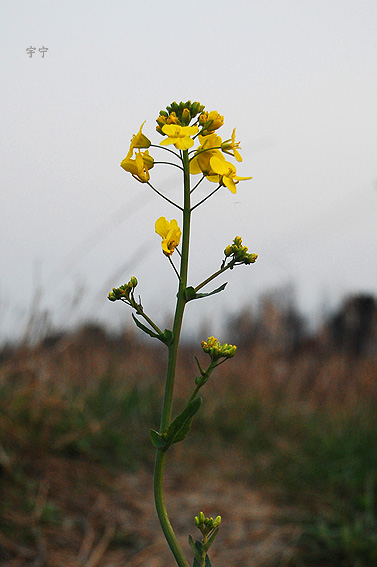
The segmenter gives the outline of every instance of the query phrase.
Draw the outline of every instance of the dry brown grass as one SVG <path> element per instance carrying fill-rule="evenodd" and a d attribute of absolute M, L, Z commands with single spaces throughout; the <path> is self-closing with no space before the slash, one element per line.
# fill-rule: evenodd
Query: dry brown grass
<path fill-rule="evenodd" d="M 140 566 L 161 567 L 172 563 L 159 531 L 152 504 L 151 481 L 152 450 L 147 443 L 148 428 L 157 424 L 143 423 L 153 405 L 139 409 L 130 426 L 137 431 L 136 444 L 145 445 L 148 455 L 134 462 L 135 471 L 125 471 L 120 463 L 97 457 L 90 447 L 85 458 L 86 438 L 99 439 L 113 427 L 112 415 L 99 416 L 88 413 L 79 428 L 62 429 L 61 422 L 75 410 L 78 415 L 98 389 L 107 374 L 115 386 L 115 395 L 121 396 L 135 386 L 142 397 L 144 391 L 153 391 L 157 400 L 161 396 L 165 362 L 163 349 L 139 343 L 131 332 L 113 339 L 93 327 L 31 347 L 24 346 L 3 352 L 0 368 L 0 387 L 2 394 L 0 409 L 0 465 L 2 488 L 0 551 L 0 566 L 103 567 Z M 282 512 L 269 488 L 250 485 L 249 463 L 240 448 L 228 445 L 224 456 L 217 442 L 210 443 L 200 452 L 200 441 L 191 449 L 189 444 L 175 447 L 176 464 L 168 468 L 167 495 L 178 534 L 185 540 L 193 516 L 203 507 L 210 513 L 227 515 L 227 525 L 213 557 L 216 566 L 252 567 L 266 565 L 292 565 L 291 556 L 300 530 L 294 522 L 283 525 L 278 519 Z M 233 400 L 260 399 L 268 407 L 299 407 L 308 411 L 324 408 L 342 414 L 364 405 L 375 406 L 377 399 L 377 358 L 355 358 L 315 347 L 284 355 L 261 345 L 250 348 L 240 348 L 236 358 L 219 368 L 206 388 L 204 424 L 213 425 L 215 419 L 222 419 L 218 409 L 238 417 Z M 177 383 L 178 398 L 185 398 L 191 390 L 196 371 L 192 348 L 183 347 L 180 355 Z"/>

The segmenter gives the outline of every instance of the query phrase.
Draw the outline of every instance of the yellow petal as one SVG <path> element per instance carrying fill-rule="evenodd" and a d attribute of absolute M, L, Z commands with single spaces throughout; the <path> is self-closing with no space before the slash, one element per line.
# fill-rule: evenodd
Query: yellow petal
<path fill-rule="evenodd" d="M 146 121 L 144 121 L 140 128 L 138 134 L 134 135 L 131 141 L 131 147 L 138 148 L 147 148 L 151 145 L 151 141 L 142 133 L 142 127 L 144 126 L 145 122 Z"/>
<path fill-rule="evenodd" d="M 182 127 L 178 125 L 174 124 L 169 124 L 171 125 L 165 124 L 162 128 L 163 133 L 172 138 L 177 138 L 181 136 L 181 133 Z"/>
<path fill-rule="evenodd" d="M 176 142 L 176 138 L 168 137 L 160 142 L 160 145 L 163 146 L 172 144 Z"/>
<path fill-rule="evenodd" d="M 236 186 L 233 180 L 229 177 L 224 176 L 222 179 L 223 184 L 234 194 L 236 194 Z"/>
<path fill-rule="evenodd" d="M 124 170 L 133 174 L 137 173 L 137 167 L 135 161 L 136 160 L 132 160 L 126 157 L 121 163 L 121 166 Z"/>
<path fill-rule="evenodd" d="M 193 146 L 194 145 L 194 141 L 192 138 L 188 137 L 183 137 L 185 138 L 180 138 L 176 139 L 174 144 L 176 148 L 182 150 L 186 150 Z"/>
<path fill-rule="evenodd" d="M 219 174 L 224 176 L 228 174 L 229 170 L 226 164 L 225 157 L 223 160 L 218 156 L 214 156 L 210 159 L 210 163 L 211 167 L 215 173 Z"/>
<path fill-rule="evenodd" d="M 187 127 L 182 127 L 182 134 L 185 136 L 192 136 L 198 133 L 198 126 L 185 126 Z"/>
<path fill-rule="evenodd" d="M 253 178 L 251 176 L 247 177 L 233 176 L 233 177 L 236 181 L 245 180 L 249 180 Z"/>
<path fill-rule="evenodd" d="M 238 162 L 242 162 L 242 158 L 240 154 L 239 153 L 236 148 L 233 148 L 233 153 L 235 158 Z"/>
<path fill-rule="evenodd" d="M 165 238 L 169 230 L 169 223 L 166 218 L 162 216 L 158 219 L 157 220 L 155 224 L 155 230 L 157 234 L 163 238 Z"/>
<path fill-rule="evenodd" d="M 199 157 L 194 157 L 190 162 L 190 174 L 197 175 L 195 174 L 200 174 L 202 171 L 199 165 L 198 158 Z"/>

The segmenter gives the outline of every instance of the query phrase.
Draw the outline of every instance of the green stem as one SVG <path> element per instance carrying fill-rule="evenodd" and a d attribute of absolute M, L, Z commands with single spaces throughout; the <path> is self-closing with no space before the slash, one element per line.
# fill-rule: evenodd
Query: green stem
<path fill-rule="evenodd" d="M 216 272 L 210 276 L 195 288 L 194 291 L 197 292 L 201 289 L 211 281 L 220 275 L 228 269 L 232 267 L 232 263 L 231 263 L 226 266 L 221 268 Z"/>
<path fill-rule="evenodd" d="M 145 314 L 142 308 L 140 310 L 140 306 L 138 306 L 134 309 L 136 309 L 137 313 L 145 319 L 149 324 L 158 334 L 162 335 L 163 333 L 159 327 Z"/>
<path fill-rule="evenodd" d="M 173 328 L 173 339 L 169 347 L 168 363 L 164 398 L 160 426 L 160 434 L 167 430 L 171 420 L 174 385 L 179 342 L 185 305 L 186 304 L 185 291 L 187 286 L 191 214 L 190 207 L 190 180 L 188 150 L 184 150 L 182 154 L 184 173 L 184 198 L 181 259 L 177 300 Z M 163 532 L 179 567 L 189 567 L 180 547 L 169 520 L 164 500 L 163 489 L 163 477 L 166 452 L 161 450 L 157 449 L 156 454 L 154 474 L 154 487 L 155 503 L 157 512 Z"/>

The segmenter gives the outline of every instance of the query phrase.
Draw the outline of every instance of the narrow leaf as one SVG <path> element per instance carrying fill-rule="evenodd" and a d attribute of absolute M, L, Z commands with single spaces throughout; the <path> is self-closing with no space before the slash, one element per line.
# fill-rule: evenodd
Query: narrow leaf
<path fill-rule="evenodd" d="M 196 540 L 195 542 L 195 546 L 197 551 L 196 552 L 200 558 L 201 556 L 202 558 L 203 550 L 203 545 L 201 541 L 200 540 Z"/>
<path fill-rule="evenodd" d="M 182 441 L 189 431 L 192 419 L 195 414 L 199 409 L 202 403 L 202 398 L 196 398 L 190 402 L 184 409 L 172 422 L 168 428 L 165 434 L 166 439 L 169 445 L 170 445 L 176 442 Z"/>
<path fill-rule="evenodd" d="M 195 295 L 195 299 L 206 297 L 216 294 L 224 290 L 228 282 L 227 282 L 223 284 L 222 285 L 211 292 L 207 293 L 196 293 Z"/>
<path fill-rule="evenodd" d="M 189 537 L 189 543 L 191 548 L 195 555 L 197 553 L 196 546 L 195 548 L 195 543 L 193 538 L 190 534 Z"/>
<path fill-rule="evenodd" d="M 154 332 L 149 329 L 144 325 L 132 314 L 132 316 L 134 320 L 136 325 L 147 334 L 152 337 L 155 338 L 160 338 L 160 335 Z"/>
<path fill-rule="evenodd" d="M 205 567 L 212 567 L 212 565 L 208 555 L 206 555 L 205 560 Z"/>

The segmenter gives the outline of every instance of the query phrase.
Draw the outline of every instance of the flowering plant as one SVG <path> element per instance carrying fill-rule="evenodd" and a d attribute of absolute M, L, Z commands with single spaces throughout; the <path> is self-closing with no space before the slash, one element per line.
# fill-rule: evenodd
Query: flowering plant
<path fill-rule="evenodd" d="M 224 256 L 219 268 L 202 282 L 194 286 L 188 286 L 188 270 L 190 239 L 190 225 L 192 212 L 224 186 L 235 194 L 239 181 L 252 179 L 238 176 L 234 164 L 226 160 L 224 154 L 235 158 L 239 162 L 243 160 L 239 152 L 240 143 L 235 141 L 235 128 L 230 139 L 223 141 L 216 131 L 223 126 L 224 118 L 216 111 L 206 112 L 203 105 L 198 102 L 187 101 L 178 103 L 174 102 L 158 114 L 156 131 L 164 137 L 159 146 L 154 144 L 142 133 L 143 123 L 138 133 L 132 137 L 129 151 L 120 166 L 141 183 L 145 183 L 161 197 L 179 210 L 182 218 L 182 231 L 176 219 L 167 220 L 163 215 L 156 220 L 155 231 L 162 239 L 162 251 L 169 261 L 178 279 L 178 287 L 173 328 L 162 331 L 158 326 L 144 311 L 140 297 L 136 301 L 134 291 L 139 281 L 133 276 L 128 283 L 112 290 L 107 298 L 112 301 L 120 300 L 132 307 L 136 313 L 133 318 L 137 326 L 148 335 L 161 341 L 168 347 L 168 357 L 165 389 L 159 430 L 150 432 L 151 441 L 156 450 L 154 477 L 154 492 L 156 509 L 163 532 L 179 567 L 188 567 L 188 563 L 178 542 L 168 517 L 163 492 L 163 472 L 169 448 L 175 443 L 183 441 L 190 429 L 192 421 L 203 401 L 198 395 L 199 391 L 209 379 L 215 368 L 236 354 L 237 347 L 229 344 L 221 344 L 214 336 L 202 341 L 202 349 L 211 359 L 205 370 L 195 356 L 199 374 L 195 379 L 193 391 L 182 412 L 172 418 L 173 398 L 177 359 L 183 316 L 188 302 L 222 292 L 227 283 L 209 292 L 198 293 L 204 287 L 227 270 L 243 264 L 247 265 L 256 262 L 257 254 L 249 253 L 247 247 L 242 245 L 242 239 L 238 235 L 224 250 Z M 189 541 L 194 555 L 193 567 L 211 567 L 208 551 L 218 533 L 221 520 L 220 516 L 208 519 L 201 511 L 194 521 L 203 538 L 195 540 L 189 535 Z M 183 176 L 183 205 L 173 201 L 153 186 L 150 180 L 150 170 L 159 163 L 169 164 L 180 169 Z M 218 186 L 193 205 L 193 192 L 204 179 Z M 149 154 L 149 148 L 163 149 L 173 155 L 178 162 L 158 162 Z M 202 176 L 192 187 L 192 178 L 195 174 Z M 173 260 L 179 254 L 178 268 Z M 177 151 L 166 147 L 173 145 Z M 199 145 L 194 147 L 198 139 Z"/>

